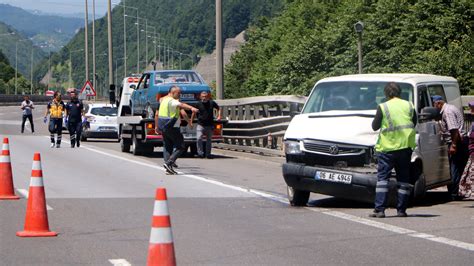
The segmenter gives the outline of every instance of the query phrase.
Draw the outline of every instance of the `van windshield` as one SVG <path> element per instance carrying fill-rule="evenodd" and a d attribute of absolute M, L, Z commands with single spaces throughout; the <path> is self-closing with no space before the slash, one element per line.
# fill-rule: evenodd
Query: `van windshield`
<path fill-rule="evenodd" d="M 313 113 L 329 111 L 351 111 L 376 110 L 378 105 L 386 100 L 384 93 L 384 88 L 387 82 L 366 82 L 362 81 L 358 82 L 353 81 L 347 82 L 324 82 L 317 85 L 307 101 L 302 113 Z M 402 88 L 401 98 L 409 101 L 413 103 L 413 85 L 406 83 L 396 83 Z"/>
<path fill-rule="evenodd" d="M 168 72 L 160 72 L 156 73 L 155 78 L 155 84 L 159 85 L 162 84 L 166 84 L 173 83 L 171 84 L 180 83 L 193 83 L 202 84 L 202 83 L 197 74 L 193 72 L 185 72 L 181 71 L 177 72 L 170 71 Z"/>

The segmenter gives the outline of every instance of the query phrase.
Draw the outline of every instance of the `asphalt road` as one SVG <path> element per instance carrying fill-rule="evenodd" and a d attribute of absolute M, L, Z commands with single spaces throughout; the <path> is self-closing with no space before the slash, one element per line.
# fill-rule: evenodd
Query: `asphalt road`
<path fill-rule="evenodd" d="M 390 218 L 377 220 L 366 217 L 373 206 L 314 194 L 309 208 L 293 208 L 288 205 L 285 194 L 286 188 L 281 173 L 281 159 L 232 152 L 216 151 L 217 158 L 210 160 L 183 158 L 178 161 L 180 176 L 166 176 L 161 166 L 161 152 L 157 148 L 151 158 L 120 153 L 118 142 L 98 140 L 85 142 L 81 148 L 71 149 L 66 141 L 60 149 L 50 149 L 46 125 L 42 123 L 43 106 L 35 110 L 36 133 L 26 132 L 20 135 L 20 114 L 17 107 L 0 107 L 0 137 L 9 136 L 15 184 L 18 193 L 28 189 L 33 153 L 41 151 L 50 227 L 61 234 L 57 238 L 16 238 L 15 233 L 23 228 L 26 200 L 12 201 L 0 201 L 0 265 L 112 265 L 111 259 L 134 265 L 144 265 L 146 261 L 155 189 L 159 187 L 167 187 L 177 261 L 181 265 L 357 265 L 394 264 L 471 265 L 474 258 L 474 201 L 449 202 L 447 193 L 443 190 L 429 192 L 424 203 L 408 210 L 409 218 Z M 396 210 L 387 210 L 388 215 L 395 215 Z"/>

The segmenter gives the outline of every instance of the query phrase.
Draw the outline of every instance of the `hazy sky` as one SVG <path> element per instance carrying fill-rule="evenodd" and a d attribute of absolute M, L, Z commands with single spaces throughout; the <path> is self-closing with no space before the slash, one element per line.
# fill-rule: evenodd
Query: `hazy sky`
<path fill-rule="evenodd" d="M 84 13 L 85 5 L 85 0 L 0 0 L 0 3 L 8 4 L 29 10 L 39 10 L 43 12 L 49 13 L 64 14 L 66 15 L 71 14 Z M 96 16 L 99 17 L 103 16 L 106 12 L 107 8 L 107 0 L 95 0 L 96 4 Z M 88 0 L 89 8 L 89 13 L 92 13 L 92 4 L 93 0 Z M 112 0 L 112 3 L 116 3 L 121 2 L 118 0 Z"/>

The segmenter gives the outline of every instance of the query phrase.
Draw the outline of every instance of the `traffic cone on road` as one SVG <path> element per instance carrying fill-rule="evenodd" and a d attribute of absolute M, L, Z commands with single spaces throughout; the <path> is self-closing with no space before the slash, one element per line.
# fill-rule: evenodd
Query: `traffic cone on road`
<path fill-rule="evenodd" d="M 157 188 L 156 193 L 151 232 L 147 265 L 176 266 L 174 247 L 169 212 L 167 202 L 166 188 Z"/>
<path fill-rule="evenodd" d="M 10 156 L 9 145 L 9 139 L 4 137 L 2 149 L 0 157 L 0 200 L 17 200 L 20 198 L 14 194 L 13 176 Z"/>
<path fill-rule="evenodd" d="M 45 192 L 43 183 L 41 161 L 40 153 L 35 153 L 32 167 L 32 171 L 29 191 L 24 230 L 16 233 L 17 236 L 22 237 L 46 237 L 57 236 L 57 233 L 49 230 L 48 216 L 47 214 Z"/>

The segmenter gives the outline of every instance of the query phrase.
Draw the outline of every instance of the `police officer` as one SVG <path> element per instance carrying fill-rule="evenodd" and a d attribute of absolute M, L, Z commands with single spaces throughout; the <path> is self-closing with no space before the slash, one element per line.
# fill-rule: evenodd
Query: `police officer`
<path fill-rule="evenodd" d="M 65 103 L 61 100 L 61 96 L 60 92 L 56 91 L 53 96 L 53 100 L 48 103 L 46 112 L 44 117 L 44 121 L 46 124 L 48 113 L 50 116 L 49 125 L 49 129 L 51 136 L 51 148 L 54 148 L 56 146 L 56 148 L 60 148 L 61 141 L 62 135 L 63 115 L 65 110 Z M 57 134 L 56 144 L 55 143 L 55 134 Z"/>
<path fill-rule="evenodd" d="M 66 120 L 67 126 L 70 136 L 71 148 L 74 148 L 75 146 L 80 147 L 80 140 L 82 129 L 82 118 L 84 111 L 83 102 L 79 101 L 76 93 L 74 92 L 70 93 L 71 100 L 66 106 L 66 110 L 67 116 Z"/>
<path fill-rule="evenodd" d="M 169 158 L 166 158 L 165 164 L 163 166 L 166 170 L 166 174 L 177 174 L 173 167 L 178 157 L 184 152 L 185 148 L 183 136 L 180 131 L 180 127 L 181 123 L 180 114 L 181 109 L 191 110 L 194 113 L 198 112 L 198 109 L 179 101 L 181 92 L 180 88 L 177 85 L 170 88 L 168 95 L 160 102 L 159 110 L 155 113 L 155 130 L 162 133 L 164 145 L 164 153 L 170 154 Z"/>
<path fill-rule="evenodd" d="M 381 129 L 379 135 L 375 149 L 376 149 L 378 162 L 378 180 L 376 185 L 375 208 L 373 213 L 369 217 L 384 218 L 387 205 L 389 188 L 389 179 L 394 168 L 397 176 L 397 191 L 398 198 L 396 207 L 397 207 L 397 217 L 407 217 L 406 211 L 411 191 L 413 186 L 410 183 L 410 166 L 412 151 L 416 147 L 415 138 L 415 126 L 417 121 L 417 117 L 413 106 L 410 102 L 400 99 L 401 90 L 398 84 L 391 82 L 385 86 L 384 91 L 385 95 L 388 100 L 378 106 L 375 118 L 371 124 L 374 131 Z"/>

